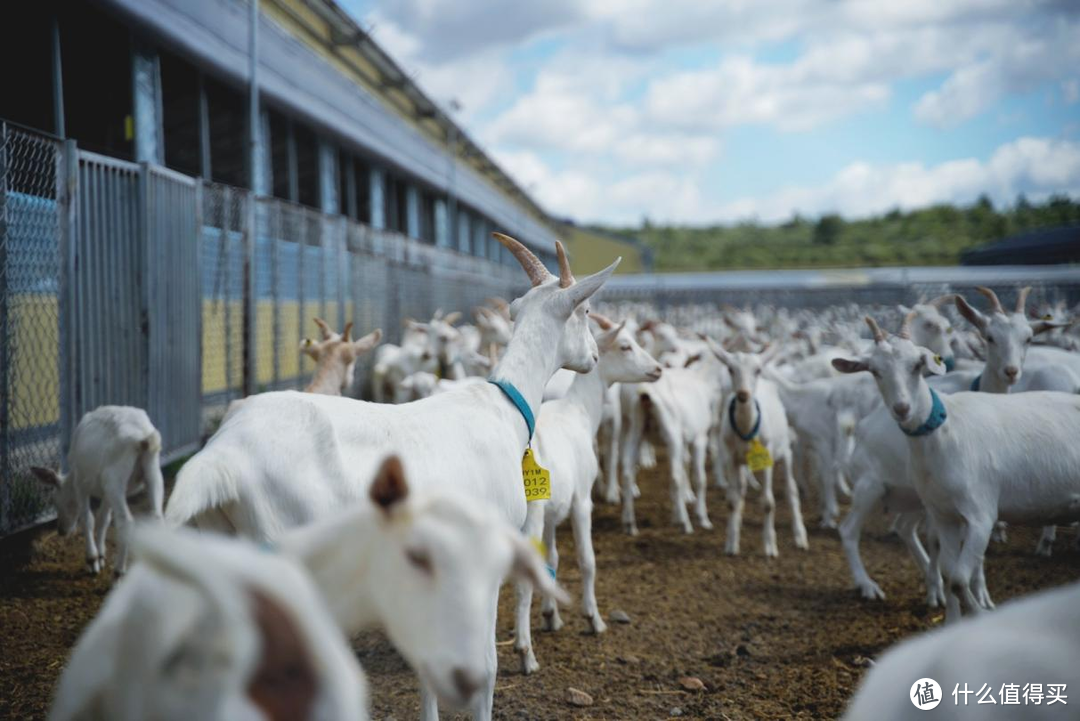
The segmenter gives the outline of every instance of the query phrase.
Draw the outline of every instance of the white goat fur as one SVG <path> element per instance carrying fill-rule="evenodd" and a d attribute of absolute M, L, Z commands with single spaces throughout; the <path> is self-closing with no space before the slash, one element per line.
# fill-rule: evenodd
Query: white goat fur
<path fill-rule="evenodd" d="M 1080 479 L 1074 471 L 1080 466 L 1080 449 L 1074 441 L 1080 434 L 1080 396 L 1051 392 L 1037 392 L 1009 395 L 964 392 L 940 396 L 948 418 L 944 424 L 929 435 L 907 438 L 915 488 L 928 512 L 940 542 L 940 564 L 947 582 L 947 616 L 951 621 L 960 617 L 960 600 L 973 611 L 981 607 L 971 590 L 971 581 L 978 572 L 996 520 L 1018 523 L 1070 522 L 1080 518 Z M 944 373 L 944 367 L 937 357 L 903 337 L 886 338 L 874 327 L 877 341 L 869 354 L 858 360 L 835 360 L 837 368 L 845 372 L 872 371 L 887 406 L 902 426 L 914 430 L 930 415 L 932 398 L 921 372 Z"/>
<path fill-rule="evenodd" d="M 973 719 L 1049 721 L 1076 715 L 1068 710 L 1074 702 L 1069 691 L 1080 686 L 1080 584 L 1074 584 L 1009 602 L 993 613 L 921 634 L 890 649 L 865 676 L 843 718 L 850 720 L 896 721 L 916 717 L 909 690 L 917 679 L 932 678 L 940 684 L 944 697 L 934 716 L 955 719 Z M 1018 684 L 1021 691 L 1028 682 L 1043 683 L 1044 695 L 1050 683 L 1066 684 L 1067 706 L 1057 703 L 1026 704 L 1022 707 L 1001 704 L 1000 692 L 1004 684 Z M 986 683 L 996 704 L 978 704 L 976 696 L 960 697 L 957 706 L 951 696 L 954 688 L 977 692 Z"/>
<path fill-rule="evenodd" d="M 472 384 L 398 407 L 325 396 L 287 392 L 266 393 L 248 398 L 180 472 L 165 514 L 169 522 L 229 529 L 257 539 L 271 539 L 285 529 L 308 523 L 362 498 L 381 458 L 394 453 L 404 458 L 409 477 L 420 487 L 452 488 L 459 496 L 490 502 L 511 525 L 519 529 L 525 521 L 526 506 L 521 477 L 521 459 L 529 439 L 521 414 L 493 384 Z M 511 249 L 530 275 L 534 287 L 511 305 L 515 323 L 514 337 L 491 376 L 514 384 L 531 408 L 539 408 L 544 385 L 559 366 L 589 372 L 597 362 L 597 347 L 587 326 L 588 298 L 602 286 L 617 264 L 575 283 L 560 243 L 557 247 L 564 278 L 553 278 L 529 251 L 512 239 L 496 234 Z M 495 675 L 495 619 L 497 588 L 486 589 L 489 601 L 489 653 L 485 692 L 473 711 L 478 718 L 490 718 Z"/>
<path fill-rule="evenodd" d="M 763 544 L 765 556 L 773 557 L 778 555 L 774 521 L 775 513 L 775 500 L 773 492 L 773 478 L 776 465 L 783 465 L 785 475 L 787 500 L 791 509 L 795 545 L 802 550 L 808 548 L 808 538 L 802 518 L 798 489 L 793 474 L 792 441 L 787 418 L 776 383 L 759 377 L 775 348 L 760 354 L 738 352 L 730 353 L 714 342 L 709 341 L 709 348 L 728 369 L 732 380 L 732 397 L 724 402 L 720 409 L 722 426 L 721 437 L 736 475 L 735 481 L 726 483 L 730 514 L 728 520 L 725 552 L 732 556 L 740 553 L 740 535 L 745 497 L 751 473 L 747 461 L 747 453 L 753 440 L 760 442 L 768 451 L 775 464 L 756 472 L 762 489 L 762 504 L 765 515 L 763 526 Z M 734 419 L 743 435 L 759 423 L 758 434 L 750 441 L 744 441 L 732 428 L 728 410 L 730 402 L 735 404 Z"/>
<path fill-rule="evenodd" d="M 169 531 L 160 526 L 136 529 L 134 547 L 141 561 L 110 593 L 101 610 L 82 633 L 63 672 L 49 716 L 50 721 L 105 719 L 116 721 L 221 721 L 296 718 L 324 721 L 367 719 L 367 685 L 355 657 L 307 575 L 284 557 L 265 552 L 244 541 L 201 535 L 181 529 Z"/>
<path fill-rule="evenodd" d="M 577 375 L 565 398 L 544 403 L 541 407 L 533 446 L 538 463 L 551 472 L 551 499 L 530 502 L 524 529 L 525 536 L 544 539 L 548 566 L 555 572 L 559 567 L 559 557 L 556 545 L 556 529 L 567 517 L 571 518 L 583 588 L 582 611 L 592 633 L 602 633 L 606 628 L 598 609 L 595 592 L 596 565 L 591 536 L 592 489 L 600 469 L 593 441 L 601 424 L 606 392 L 616 382 L 641 383 L 661 378 L 662 366 L 639 346 L 624 324 L 615 327 L 605 318 L 594 314 L 593 318 L 601 327 L 595 334 L 600 356 L 597 366 L 591 373 Z M 524 673 L 532 673 L 540 668 L 532 647 L 530 623 L 532 584 L 527 581 L 518 581 L 518 596 L 515 648 L 521 657 Z M 554 599 L 545 596 L 542 606 L 545 630 L 558 630 L 562 625 Z"/>
<path fill-rule="evenodd" d="M 144 410 L 126 406 L 101 406 L 83 416 L 73 433 L 68 457 L 69 473 L 62 475 L 50 469 L 31 468 L 38 479 L 53 489 L 53 502 L 57 510 L 57 528 L 62 535 L 69 535 L 81 520 L 85 539 L 87 568 L 92 574 L 104 569 L 107 531 L 114 514 L 117 527 L 117 549 L 114 567 L 116 575 L 126 571 L 127 537 L 134 519 L 126 499 L 145 488 L 148 494 L 152 516 L 161 519 L 164 487 L 160 466 L 161 437 Z M 91 508 L 91 499 L 102 501 L 95 513 Z"/>

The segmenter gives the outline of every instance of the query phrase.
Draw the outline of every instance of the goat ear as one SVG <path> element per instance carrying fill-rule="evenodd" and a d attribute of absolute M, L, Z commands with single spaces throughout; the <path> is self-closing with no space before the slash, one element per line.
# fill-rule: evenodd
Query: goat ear
<path fill-rule="evenodd" d="M 688 357 L 684 363 L 683 367 L 688 368 L 702 359 L 703 354 L 699 352 Z"/>
<path fill-rule="evenodd" d="M 355 353 L 360 354 L 369 351 L 377 345 L 381 341 L 382 335 L 381 329 L 375 329 L 375 330 L 351 343 Z"/>
<path fill-rule="evenodd" d="M 947 371 L 944 361 L 940 356 L 925 349 L 923 356 L 925 361 L 926 375 L 944 375 Z"/>
<path fill-rule="evenodd" d="M 1040 320 L 1029 324 L 1034 335 L 1037 335 L 1056 328 L 1061 328 L 1068 327 L 1071 323 L 1049 321 L 1047 320 Z"/>
<path fill-rule="evenodd" d="M 251 608 L 251 616 L 261 642 L 260 661 L 253 677 L 249 682 L 247 692 L 252 701 L 270 718 L 284 718 L 307 717 L 316 702 L 319 689 L 318 674 L 306 647 L 303 633 L 293 613 L 277 599 L 255 587 L 246 588 Z M 289 682 L 283 687 L 280 680 L 286 676 Z"/>
<path fill-rule="evenodd" d="M 407 498 L 409 491 L 401 461 L 396 455 L 391 455 L 385 459 L 376 476 L 370 488 L 369 494 L 372 501 L 386 513 L 390 513 L 393 507 Z"/>
<path fill-rule="evenodd" d="M 730 354 L 721 346 L 709 337 L 703 334 L 699 334 L 699 337 L 706 342 L 709 348 L 719 361 L 730 368 L 734 361 Z"/>
<path fill-rule="evenodd" d="M 535 547 L 520 533 L 511 529 L 508 533 L 513 550 L 513 558 L 511 570 L 511 575 L 514 579 L 530 581 L 539 593 L 555 598 L 558 602 L 564 605 L 570 603 L 570 598 L 566 591 L 559 586 L 548 570 Z"/>
<path fill-rule="evenodd" d="M 831 362 L 834 368 L 839 372 L 848 374 L 865 371 L 869 370 L 868 362 L 861 360 L 856 360 L 841 358 L 834 358 Z"/>
<path fill-rule="evenodd" d="M 598 272 L 579 280 L 573 285 L 560 291 L 569 301 L 571 308 L 575 308 L 594 294 L 601 288 L 614 271 L 621 261 L 621 255 L 608 267 Z"/>
<path fill-rule="evenodd" d="M 449 313 L 443 318 L 443 322 L 447 323 L 449 325 L 453 325 L 460 320 L 462 315 L 460 311 L 454 311 Z"/>
<path fill-rule="evenodd" d="M 982 313 L 971 306 L 967 302 L 959 293 L 955 298 L 955 305 L 960 314 L 979 330 L 984 331 L 987 324 L 987 319 Z"/>
<path fill-rule="evenodd" d="M 44 484 L 58 489 L 62 482 L 58 473 L 52 469 L 34 466 L 29 469 L 37 479 Z"/>
<path fill-rule="evenodd" d="M 326 340 L 330 338 L 332 332 L 327 323 L 321 318 L 315 317 L 313 320 L 320 330 L 322 335 L 322 340 Z"/>

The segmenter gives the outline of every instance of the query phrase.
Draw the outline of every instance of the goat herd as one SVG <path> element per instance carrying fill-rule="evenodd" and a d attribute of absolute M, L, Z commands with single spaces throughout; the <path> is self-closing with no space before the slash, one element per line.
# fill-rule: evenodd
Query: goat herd
<path fill-rule="evenodd" d="M 809 542 L 800 507 L 800 484 L 815 484 L 824 527 L 837 527 L 840 494 L 852 496 L 839 533 L 855 584 L 865 599 L 885 598 L 859 559 L 859 533 L 870 511 L 885 505 L 925 580 L 928 606 L 944 605 L 949 622 L 993 608 L 983 569 L 986 547 L 1007 523 L 1045 526 L 1037 553 L 1050 555 L 1056 526 L 1080 521 L 1080 341 L 1058 307 L 1030 321 L 1025 288 L 1008 308 L 987 288 L 988 311 L 978 310 L 957 294 L 903 308 L 874 308 L 835 307 L 819 313 L 682 307 L 683 329 L 653 320 L 654 308 L 627 304 L 590 313 L 590 300 L 619 264 L 576 281 L 560 244 L 558 279 L 521 243 L 495 234 L 523 266 L 533 287 L 510 304 L 494 299 L 475 311 L 477 326 L 455 327 L 457 312 L 407 324 L 401 346 L 379 345 L 379 329 L 356 341 L 318 321 L 322 339 L 300 344 L 318 365 L 307 392 L 267 392 L 232 402 L 214 436 L 180 470 L 166 505 L 159 459 L 161 439 L 143 410 L 109 405 L 86 414 L 73 435 L 67 475 L 33 469 L 53 491 L 61 534 L 82 526 L 89 571 L 104 569 L 106 530 L 115 516 L 117 583 L 73 650 L 55 692 L 51 719 L 363 719 L 369 715 L 366 679 L 348 640 L 363 629 L 380 626 L 420 679 L 422 718 L 436 718 L 440 704 L 491 719 L 496 669 L 496 612 L 500 585 L 512 577 L 517 591 L 514 646 L 526 675 L 540 669 L 530 630 L 532 594 L 539 593 L 544 628 L 561 627 L 556 529 L 569 517 L 582 581 L 580 609 L 592 634 L 607 630 L 598 607 L 592 533 L 593 496 L 622 506 L 622 526 L 634 536 L 638 468 L 667 463 L 671 519 L 686 533 L 713 527 L 706 501 L 707 461 L 727 500 L 725 553 L 748 550 L 740 532 L 748 491 L 761 499 L 763 555 L 776 557 L 774 477 L 790 510 L 795 547 L 806 550 Z M 1066 683 L 1080 681 L 1080 586 L 1075 583 L 909 640 L 877 659 L 847 711 L 851 719 L 902 718 L 917 710 L 909 690 L 913 682 L 976 668 L 1002 683 L 1034 673 L 1058 690 L 1058 703 L 1011 709 L 947 703 L 955 711 L 1012 718 L 1069 718 Z M 357 357 L 375 348 L 371 404 L 341 396 L 352 386 Z M 135 523 L 126 498 L 145 487 L 152 517 Z M 967 321 L 963 329 L 948 320 L 949 306 Z M 126 574 L 128 545 L 138 562 Z M 712 337 L 690 332 L 709 323 Z"/>

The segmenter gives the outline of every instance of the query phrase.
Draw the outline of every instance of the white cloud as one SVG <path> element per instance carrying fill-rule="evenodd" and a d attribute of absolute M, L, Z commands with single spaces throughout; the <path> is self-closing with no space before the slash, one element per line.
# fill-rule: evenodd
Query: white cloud
<path fill-rule="evenodd" d="M 852 217 L 883 213 L 893 208 L 912 209 L 938 203 L 969 203 L 985 192 L 998 205 L 1011 204 L 1021 191 L 1031 198 L 1041 198 L 1057 191 L 1080 197 L 1080 142 L 1056 139 L 1024 137 L 1003 145 L 985 162 L 974 159 L 955 160 L 928 167 L 921 163 L 907 163 L 879 166 L 861 162 L 850 164 L 821 186 L 791 186 L 763 197 L 739 199 L 716 208 L 716 218 L 729 221 L 754 217 L 764 221 L 780 221 L 797 212 L 810 216 L 834 211 Z"/>

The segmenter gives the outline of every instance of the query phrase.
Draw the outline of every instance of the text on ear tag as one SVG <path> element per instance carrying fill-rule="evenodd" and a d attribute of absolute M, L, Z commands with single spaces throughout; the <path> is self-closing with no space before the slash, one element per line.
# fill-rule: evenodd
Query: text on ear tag
<path fill-rule="evenodd" d="M 525 494 L 527 502 L 542 500 L 547 500 L 551 499 L 550 478 L 550 472 L 538 465 L 533 455 L 531 448 L 527 448 L 522 459 L 522 472 Z"/>
<path fill-rule="evenodd" d="M 746 455 L 748 467 L 754 472 L 770 468 L 774 465 L 772 457 L 768 450 L 758 439 L 754 439 L 751 443 Z"/>

